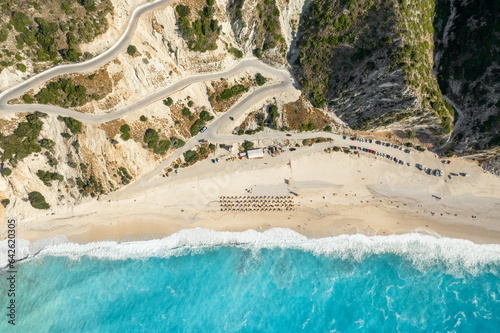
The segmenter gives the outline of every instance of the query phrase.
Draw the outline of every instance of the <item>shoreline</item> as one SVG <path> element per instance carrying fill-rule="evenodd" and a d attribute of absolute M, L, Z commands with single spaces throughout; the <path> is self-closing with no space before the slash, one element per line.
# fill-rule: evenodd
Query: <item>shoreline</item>
<path fill-rule="evenodd" d="M 309 147 L 298 148 L 296 152 L 283 154 L 275 158 L 266 155 L 264 159 L 213 163 L 208 159 L 182 170 L 180 174 L 166 178 L 158 177 L 153 179 L 143 188 L 134 188 L 133 192 L 116 192 L 112 198 L 107 196 L 69 208 L 60 206 L 49 212 L 40 212 L 38 216 L 33 216 L 32 211 L 22 212 L 7 211 L 6 217 L 18 219 L 17 237 L 32 242 L 61 235 L 70 241 L 81 244 L 107 240 L 122 242 L 163 238 L 184 229 L 202 228 L 218 231 L 242 232 L 250 229 L 264 231 L 273 228 L 288 228 L 310 238 L 321 238 L 345 234 L 384 235 L 398 235 L 412 233 L 469 240 L 479 244 L 500 244 L 500 179 L 484 172 L 476 164 L 455 158 L 452 167 L 470 172 L 471 177 L 463 177 L 452 181 L 424 174 L 415 169 L 392 164 L 380 158 L 340 153 L 327 154 L 322 151 L 335 143 L 324 143 Z M 300 194 L 293 198 L 297 211 L 229 213 L 220 211 L 219 196 L 284 196 L 292 193 Z M 433 154 L 425 152 L 417 156 L 430 166 L 440 164 Z M 6 228 L 2 225 L 0 233 L 6 239 Z"/>

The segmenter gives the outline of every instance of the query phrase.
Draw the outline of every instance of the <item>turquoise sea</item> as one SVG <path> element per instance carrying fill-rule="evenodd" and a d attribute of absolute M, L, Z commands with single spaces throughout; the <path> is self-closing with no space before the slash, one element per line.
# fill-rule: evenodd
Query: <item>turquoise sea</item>
<path fill-rule="evenodd" d="M 34 257 L 17 264 L 16 327 L 8 326 L 5 314 L 0 322 L 0 332 L 312 332 L 500 332 L 500 248 L 495 245 L 477 245 L 467 241 L 435 238 L 429 236 L 413 235 L 379 237 L 345 236 L 310 240 L 287 229 L 274 229 L 263 233 L 250 231 L 242 233 L 228 233 L 199 230 L 184 231 L 161 240 L 120 244 L 107 242 L 82 245 L 64 244 L 50 247 Z M 0 273 L 0 298 L 3 310 L 8 301 L 6 271 Z"/>

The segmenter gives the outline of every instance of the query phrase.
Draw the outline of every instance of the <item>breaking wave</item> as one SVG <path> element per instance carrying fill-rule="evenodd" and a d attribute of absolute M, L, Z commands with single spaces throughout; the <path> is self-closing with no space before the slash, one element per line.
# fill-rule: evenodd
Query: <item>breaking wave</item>
<path fill-rule="evenodd" d="M 214 247 L 231 246 L 253 250 L 277 248 L 286 249 L 298 249 L 315 254 L 360 262 L 367 257 L 373 255 L 393 254 L 398 255 L 410 261 L 418 270 L 424 270 L 439 265 L 449 273 L 458 274 L 465 272 L 476 274 L 480 271 L 498 272 L 500 265 L 500 245 L 491 244 L 487 245 L 479 245 L 467 240 L 442 238 L 418 234 L 393 235 L 385 236 L 343 235 L 332 237 L 313 239 L 308 238 L 289 229 L 276 228 L 261 232 L 250 230 L 243 232 L 222 232 L 197 228 L 180 231 L 162 239 L 121 243 L 108 241 L 83 244 L 67 243 L 48 246 L 40 252 L 37 256 L 63 256 L 76 260 L 84 256 L 91 258 L 108 260 L 143 259 L 154 257 L 164 258 L 200 252 Z"/>

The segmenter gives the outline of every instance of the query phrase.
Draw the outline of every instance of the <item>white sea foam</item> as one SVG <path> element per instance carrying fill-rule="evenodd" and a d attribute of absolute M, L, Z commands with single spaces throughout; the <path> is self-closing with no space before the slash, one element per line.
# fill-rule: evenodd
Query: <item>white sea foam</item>
<path fill-rule="evenodd" d="M 500 265 L 500 245 L 479 245 L 466 240 L 441 238 L 418 234 L 392 235 L 386 236 L 342 235 L 328 238 L 310 239 L 289 229 L 276 228 L 261 232 L 250 230 L 243 232 L 221 232 L 198 228 L 188 230 L 183 230 L 162 239 L 122 243 L 112 242 L 97 242 L 80 245 L 72 243 L 67 243 L 51 245 L 40 251 L 39 256 L 64 256 L 73 259 L 78 259 L 84 256 L 99 259 L 115 260 L 132 259 L 146 259 L 150 257 L 168 257 L 174 255 L 181 255 L 189 251 L 198 251 L 217 246 L 234 246 L 254 250 L 275 248 L 290 249 L 299 249 L 319 255 L 333 256 L 338 258 L 359 261 L 370 255 L 393 254 L 399 255 L 411 261 L 416 268 L 424 270 L 441 264 L 448 272 L 458 274 L 464 271 L 474 274 L 481 270 L 490 269 L 498 274 Z"/>

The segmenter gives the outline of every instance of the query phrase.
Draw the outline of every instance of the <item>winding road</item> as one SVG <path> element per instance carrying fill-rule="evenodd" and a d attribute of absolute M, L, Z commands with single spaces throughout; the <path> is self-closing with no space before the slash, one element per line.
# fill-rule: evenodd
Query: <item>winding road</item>
<path fill-rule="evenodd" d="M 202 139 L 214 143 L 234 144 L 249 140 L 276 139 L 300 139 L 324 137 L 334 139 L 338 145 L 349 145 L 348 141 L 343 139 L 341 135 L 321 132 L 315 133 L 294 133 L 288 134 L 276 131 L 239 136 L 221 132 L 225 125 L 233 123 L 232 119 L 236 119 L 258 103 L 287 91 L 296 91 L 295 81 L 288 70 L 282 69 L 277 69 L 265 64 L 254 57 L 243 59 L 227 71 L 192 76 L 183 79 L 167 87 L 157 91 L 121 109 L 98 115 L 84 113 L 51 105 L 29 104 L 7 105 L 8 101 L 23 95 L 27 91 L 40 85 L 54 77 L 65 74 L 90 72 L 100 67 L 113 59 L 128 46 L 130 40 L 136 28 L 138 20 L 143 13 L 157 9 L 173 2 L 173 0 L 165 0 L 151 3 L 138 7 L 133 13 L 126 30 L 117 43 L 105 52 L 89 61 L 82 63 L 57 66 L 35 76 L 0 94 L 0 110 L 4 113 L 31 112 L 37 111 L 71 117 L 83 122 L 96 124 L 108 122 L 122 117 L 145 107 L 193 84 L 199 82 L 216 80 L 222 77 L 228 77 L 247 70 L 252 70 L 278 79 L 278 83 L 261 86 L 240 100 L 226 112 L 210 123 L 207 130 L 189 139 L 185 146 L 175 151 L 164 161 L 154 169 L 132 183 L 116 192 L 108 194 L 108 198 L 117 199 L 133 195 L 159 185 L 165 184 L 165 180 L 150 181 L 185 152 L 194 148 Z"/>
<path fill-rule="evenodd" d="M 82 63 L 61 65 L 49 69 L 32 77 L 25 81 L 13 87 L 8 89 L 0 94 L 0 110 L 5 111 L 9 100 L 20 97 L 27 91 L 36 87 L 56 76 L 75 73 L 87 73 L 95 70 L 113 59 L 128 46 L 131 39 L 137 27 L 138 20 L 143 13 L 155 10 L 174 2 L 174 0 L 160 0 L 142 5 L 135 9 L 130 18 L 130 20 L 124 33 L 117 42 L 110 48 L 98 56 L 88 61 Z M 23 111 L 11 110 L 17 112 L 25 112 Z"/>

